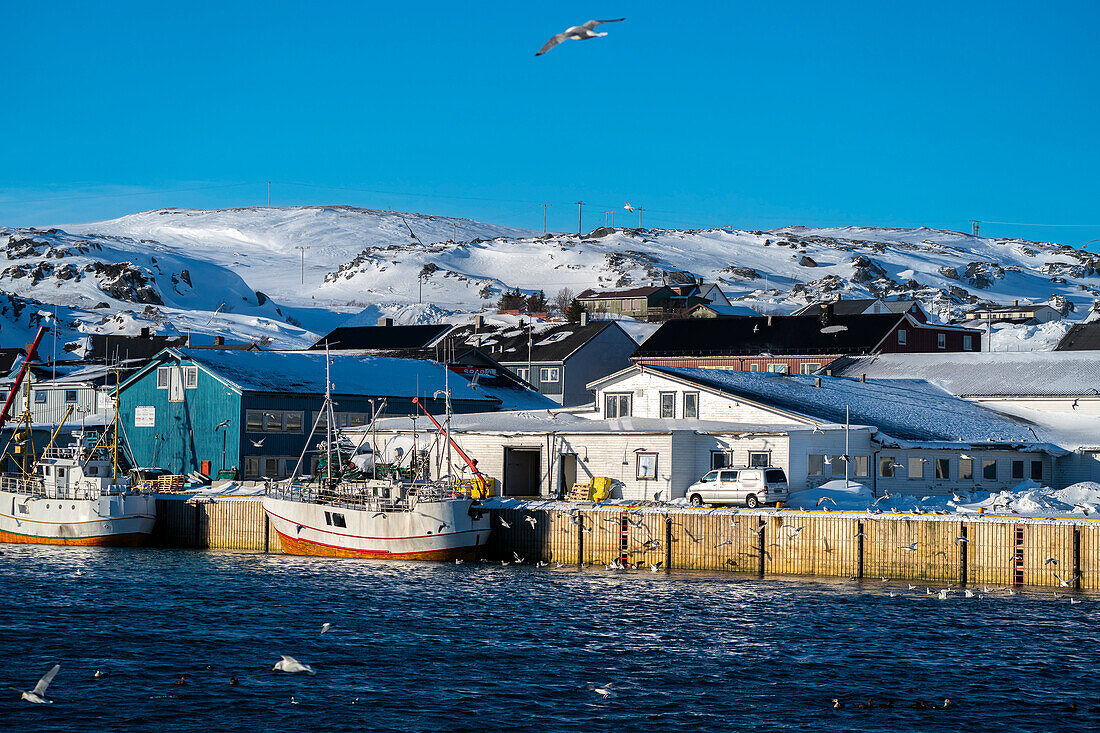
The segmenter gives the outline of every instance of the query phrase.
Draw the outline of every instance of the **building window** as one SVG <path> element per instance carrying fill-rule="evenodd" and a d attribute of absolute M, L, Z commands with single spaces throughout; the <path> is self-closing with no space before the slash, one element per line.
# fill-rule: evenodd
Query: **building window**
<path fill-rule="evenodd" d="M 786 364 L 778 363 L 772 363 L 767 365 L 767 371 L 771 373 L 779 373 L 784 374 L 788 373 L 788 367 Z"/>
<path fill-rule="evenodd" d="M 196 389 L 198 382 L 198 370 L 196 366 L 188 366 L 183 368 L 184 385 L 185 389 Z"/>
<path fill-rule="evenodd" d="M 824 473 L 824 455 L 820 454 L 808 454 L 808 468 L 807 472 L 809 476 L 822 476 Z"/>
<path fill-rule="evenodd" d="M 1024 460 L 1013 460 L 1011 465 L 1012 479 L 1021 480 L 1024 478 Z"/>
<path fill-rule="evenodd" d="M 845 459 L 840 456 L 836 456 L 831 459 L 830 468 L 831 466 L 831 475 L 835 477 L 842 477 L 846 475 L 847 464 Z"/>
<path fill-rule="evenodd" d="M 297 433 L 302 433 L 303 412 L 299 411 L 261 410 L 246 410 L 246 431 L 253 433 L 263 432 L 272 433 L 280 433 L 284 432 Z"/>
<path fill-rule="evenodd" d="M 758 372 L 760 371 L 759 366 L 758 364 L 754 363 L 750 365 L 750 371 L 753 372 Z"/>
<path fill-rule="evenodd" d="M 904 329 L 899 329 L 897 332 L 897 343 L 900 345 L 907 345 L 907 331 Z"/>
<path fill-rule="evenodd" d="M 946 458 L 937 458 L 935 461 L 935 478 L 941 480 L 946 480 L 950 479 L 950 459 Z"/>
<path fill-rule="evenodd" d="M 245 457 L 245 478 L 259 478 L 259 463 L 260 459 L 257 457 Z"/>
<path fill-rule="evenodd" d="M 963 349 L 967 351 L 973 350 L 972 335 L 963 335 Z"/>
<path fill-rule="evenodd" d="M 748 457 L 748 466 L 754 468 L 765 468 L 771 466 L 770 457 L 770 452 L 749 452 Z"/>
<path fill-rule="evenodd" d="M 942 349 L 946 349 L 946 334 L 942 333 L 937 333 L 937 348 Z"/>
<path fill-rule="evenodd" d="M 880 456 L 879 475 L 882 478 L 894 478 L 896 465 L 894 457 L 890 456 Z"/>
<path fill-rule="evenodd" d="M 732 456 L 731 452 L 722 450 L 711 450 L 711 470 L 726 468 L 732 465 Z"/>
<path fill-rule="evenodd" d="M 78 400 L 78 394 L 77 390 L 65 390 L 64 398 L 66 404 L 75 404 Z"/>
<path fill-rule="evenodd" d="M 993 459 L 986 459 L 982 461 L 983 480 L 997 481 L 997 461 Z"/>
<path fill-rule="evenodd" d="M 158 367 L 156 371 L 157 385 L 157 389 L 168 389 L 169 383 L 170 367 Z"/>
<path fill-rule="evenodd" d="M 683 418 L 688 419 L 699 418 L 699 392 L 686 392 L 684 395 Z"/>
<path fill-rule="evenodd" d="M 1031 463 L 1031 479 L 1041 482 L 1043 479 L 1043 462 L 1040 460 L 1033 460 Z"/>
<path fill-rule="evenodd" d="M 661 392 L 659 396 L 660 400 L 660 414 L 661 418 L 675 418 L 675 398 L 676 396 L 674 392 Z"/>
<path fill-rule="evenodd" d="M 614 393 L 610 394 L 605 394 L 605 418 L 618 418 L 631 416 L 632 400 L 631 394 L 627 393 Z"/>
<path fill-rule="evenodd" d="M 515 373 L 518 378 L 524 381 L 529 382 L 530 372 L 529 368 L 522 367 L 515 369 Z"/>
<path fill-rule="evenodd" d="M 811 374 L 822 368 L 820 363 L 805 362 L 800 364 L 800 374 Z"/>
<path fill-rule="evenodd" d="M 853 475 L 858 478 L 864 478 L 869 477 L 869 456 L 853 456 L 853 466 L 854 470 Z"/>
<path fill-rule="evenodd" d="M 640 480 L 657 480 L 657 454 L 647 453 L 638 453 L 636 456 L 636 477 Z"/>
<path fill-rule="evenodd" d="M 973 480 L 973 460 L 969 458 L 963 458 L 959 460 L 959 480 Z"/>
<path fill-rule="evenodd" d="M 908 463 L 908 479 L 922 479 L 924 472 L 924 459 L 914 457 L 910 457 Z"/>
<path fill-rule="evenodd" d="M 277 458 L 264 458 L 264 466 L 265 470 L 264 475 L 267 477 L 277 477 L 279 473 L 278 468 L 279 462 Z"/>
<path fill-rule="evenodd" d="M 559 367 L 545 367 L 540 369 L 540 382 L 547 383 L 555 383 L 559 381 Z"/>
<path fill-rule="evenodd" d="M 40 390 L 36 390 L 34 393 L 34 402 L 37 404 L 45 404 L 47 401 L 47 392 Z"/>

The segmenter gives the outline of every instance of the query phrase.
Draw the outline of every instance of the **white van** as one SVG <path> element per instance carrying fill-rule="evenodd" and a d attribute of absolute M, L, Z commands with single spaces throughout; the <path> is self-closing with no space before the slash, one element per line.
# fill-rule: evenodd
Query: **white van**
<path fill-rule="evenodd" d="M 698 506 L 705 504 L 744 504 L 751 508 L 766 504 L 774 504 L 785 500 L 789 497 L 788 480 L 782 468 L 740 468 L 732 467 L 711 471 L 688 488 L 685 495 L 691 505 Z"/>

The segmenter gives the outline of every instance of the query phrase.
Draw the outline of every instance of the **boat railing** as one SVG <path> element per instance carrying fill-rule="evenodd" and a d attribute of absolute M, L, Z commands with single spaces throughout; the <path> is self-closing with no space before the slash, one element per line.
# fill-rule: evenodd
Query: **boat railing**
<path fill-rule="evenodd" d="M 417 503 L 424 501 L 440 501 L 465 497 L 465 493 L 450 486 L 439 484 L 385 485 L 374 482 L 342 482 L 332 487 L 314 483 L 284 482 L 268 482 L 265 488 L 265 495 L 281 500 L 328 505 L 352 509 L 369 509 L 382 512 L 404 512 L 414 508 Z"/>

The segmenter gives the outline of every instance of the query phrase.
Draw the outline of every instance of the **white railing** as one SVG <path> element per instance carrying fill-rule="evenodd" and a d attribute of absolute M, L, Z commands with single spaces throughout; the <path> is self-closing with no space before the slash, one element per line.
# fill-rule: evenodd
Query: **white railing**
<path fill-rule="evenodd" d="M 387 486 L 364 482 L 342 482 L 331 489 L 317 484 L 290 482 L 269 482 L 265 488 L 265 495 L 282 500 L 327 505 L 338 507 L 386 512 L 403 512 L 412 510 L 418 502 L 447 500 L 463 498 L 468 494 L 455 488 L 437 484 L 404 485 L 394 484 Z"/>

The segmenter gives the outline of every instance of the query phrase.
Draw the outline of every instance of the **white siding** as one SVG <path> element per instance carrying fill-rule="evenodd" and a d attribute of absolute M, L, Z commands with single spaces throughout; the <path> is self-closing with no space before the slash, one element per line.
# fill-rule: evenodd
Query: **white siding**
<path fill-rule="evenodd" d="M 699 409 L 699 418 L 705 420 L 717 420 L 744 424 L 809 423 L 806 419 L 795 419 L 785 413 L 761 408 L 726 395 L 686 385 L 653 372 L 646 372 L 626 377 L 612 384 L 601 387 L 597 395 L 597 408 L 603 415 L 604 393 L 630 393 L 632 397 L 632 417 L 660 418 L 660 392 L 672 392 L 676 394 L 676 418 L 683 418 L 683 396 L 685 392 L 698 392 L 700 396 Z"/>

